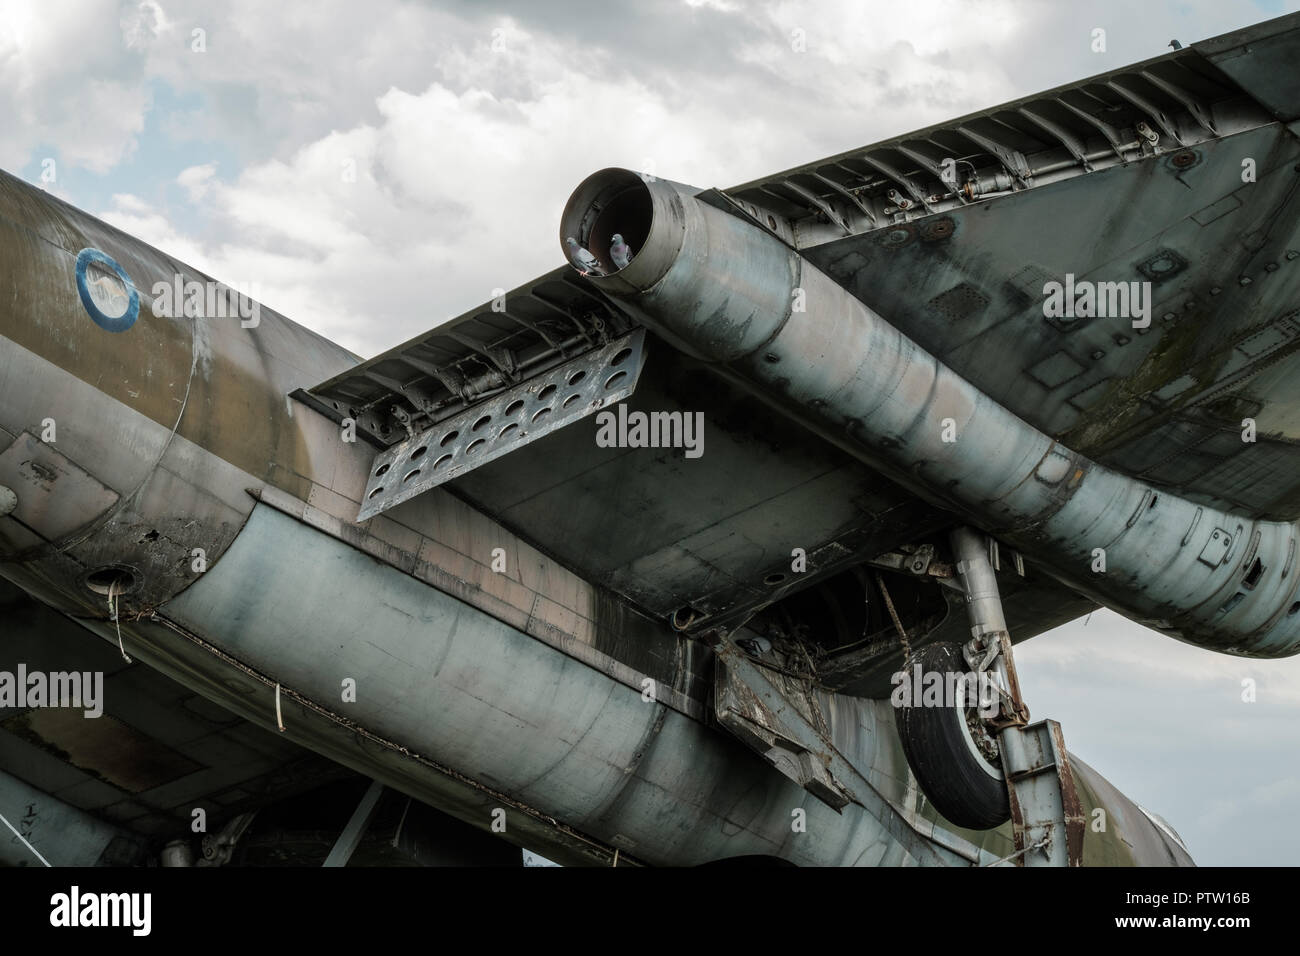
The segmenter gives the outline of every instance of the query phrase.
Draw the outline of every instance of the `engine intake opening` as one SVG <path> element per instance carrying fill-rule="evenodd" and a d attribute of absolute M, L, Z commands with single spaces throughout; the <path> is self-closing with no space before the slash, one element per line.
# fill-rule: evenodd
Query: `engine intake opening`
<path fill-rule="evenodd" d="M 640 174 L 628 170 L 610 169 L 594 175 L 583 183 L 571 198 L 562 218 L 561 243 L 571 236 L 595 257 L 606 275 L 619 271 L 611 255 L 614 234 L 619 234 L 630 248 L 633 261 L 642 250 L 650 235 L 654 217 L 652 199 L 646 183 Z"/>

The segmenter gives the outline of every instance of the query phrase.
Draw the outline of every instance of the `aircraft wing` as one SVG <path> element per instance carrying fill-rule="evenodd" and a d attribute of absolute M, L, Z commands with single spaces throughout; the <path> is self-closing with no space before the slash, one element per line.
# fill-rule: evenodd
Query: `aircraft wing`
<path fill-rule="evenodd" d="M 1292 14 L 1141 63 L 727 190 L 725 197 L 763 222 L 771 216 L 804 256 L 973 384 L 1026 421 L 1095 460 L 1207 504 L 1258 517 L 1293 519 L 1300 514 L 1300 428 L 1292 383 L 1300 370 L 1299 253 L 1295 239 L 1300 91 L 1287 64 L 1300 52 L 1300 18 Z M 1044 318 L 1044 285 L 1070 276 L 1079 288 L 1092 281 L 1150 284 L 1149 327 L 1128 328 L 1103 315 Z M 930 200 L 945 189 L 943 161 L 951 156 L 960 182 L 956 205 Z M 1257 419 L 1257 444 L 1242 443 L 1242 418 Z M 881 208 L 879 196 L 900 198 Z"/>
<path fill-rule="evenodd" d="M 1299 420 L 1289 383 L 1300 369 L 1296 244 L 1299 92 L 1281 78 L 1300 48 L 1300 17 L 1288 16 L 1047 92 L 698 198 L 772 233 L 982 391 L 1035 427 L 1102 463 L 1198 501 L 1261 517 L 1300 516 Z M 842 608 L 835 576 L 906 559 L 895 550 L 945 532 L 955 517 L 793 421 L 716 369 L 649 332 L 615 393 L 567 386 L 573 372 L 603 388 L 625 336 L 640 336 L 638 318 L 571 268 L 562 267 L 297 396 L 340 422 L 349 414 L 378 450 L 363 519 L 442 482 L 547 552 L 653 616 L 689 628 L 745 619 L 806 589 L 830 657 L 845 647 L 840 687 L 880 690 L 886 662 L 864 663 L 861 648 L 890 627 L 877 608 Z M 637 413 L 704 414 L 701 454 L 600 446 L 592 413 L 622 400 L 634 425 Z M 1004 589 L 1013 639 L 1021 640 L 1091 610 L 1096 604 L 1014 557 L 1024 575 Z M 1134 294 L 1129 311 L 1149 310 L 1149 324 L 1101 315 L 1045 316 L 1046 286 L 1121 283 Z M 938 637 L 965 624 L 938 606 L 929 617 Z M 516 398 L 526 399 L 524 427 L 504 430 Z M 424 468 L 408 479 L 408 455 L 424 446 Z M 1256 420 L 1257 445 L 1240 440 L 1245 418 Z M 794 570 L 798 548 L 807 558 L 806 574 Z M 576 413 L 557 421 L 568 400 Z"/>

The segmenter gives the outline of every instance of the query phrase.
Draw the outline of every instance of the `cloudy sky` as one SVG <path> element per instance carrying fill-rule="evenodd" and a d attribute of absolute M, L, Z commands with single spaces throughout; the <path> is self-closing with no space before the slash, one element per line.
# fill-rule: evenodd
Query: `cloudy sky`
<path fill-rule="evenodd" d="M 1029 0 L 746 2 L 739 0 L 638 0 L 634 3 L 466 2 L 105 0 L 5 0 L 0 36 L 0 168 L 14 172 L 232 285 L 251 286 L 262 302 L 368 357 L 562 263 L 555 231 L 565 199 L 586 174 L 610 164 L 640 169 L 696 185 L 724 187 L 1165 52 L 1171 38 L 1187 43 L 1299 9 L 1300 0 L 1061 3 Z M 1199 863 L 1296 864 L 1300 856 L 1300 661 L 1262 663 L 1231 659 L 1177 644 L 1105 612 L 1025 645 L 1018 657 L 1033 712 L 1061 720 L 1071 749 L 1181 832 Z M 1257 681 L 1256 702 L 1242 702 L 1242 678 Z M 1106 29 L 1106 52 L 1092 51 L 1092 30 Z"/>

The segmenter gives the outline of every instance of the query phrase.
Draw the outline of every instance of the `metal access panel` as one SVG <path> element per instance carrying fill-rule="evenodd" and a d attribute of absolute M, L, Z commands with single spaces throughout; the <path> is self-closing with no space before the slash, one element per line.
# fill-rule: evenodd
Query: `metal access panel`
<path fill-rule="evenodd" d="M 817 702 L 798 681 L 785 680 L 778 671 L 764 671 L 733 644 L 727 642 L 715 646 L 714 712 L 719 724 L 764 758 L 778 771 L 838 812 L 851 802 L 862 802 L 843 781 L 846 768 L 833 757 L 835 747 L 818 726 L 827 724 Z"/>
<path fill-rule="evenodd" d="M 1198 560 L 1211 567 L 1216 567 L 1221 564 L 1228 554 L 1233 538 L 1231 534 L 1222 528 L 1215 528 L 1200 554 L 1198 556 Z"/>
<path fill-rule="evenodd" d="M 471 407 L 390 447 L 375 457 L 357 522 L 364 520 L 472 470 L 633 394 L 644 363 L 644 329 L 638 329 Z"/>

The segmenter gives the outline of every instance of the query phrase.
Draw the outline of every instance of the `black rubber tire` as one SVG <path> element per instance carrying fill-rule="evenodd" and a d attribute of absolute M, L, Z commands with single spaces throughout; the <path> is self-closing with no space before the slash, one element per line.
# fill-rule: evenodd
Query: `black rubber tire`
<path fill-rule="evenodd" d="M 963 706 L 921 706 L 918 698 L 913 705 L 896 707 L 895 716 L 902 747 L 909 766 L 922 791 L 938 811 L 953 824 L 970 829 L 981 830 L 996 828 L 1011 817 L 1006 785 L 1000 768 L 972 752 Z M 959 645 L 943 642 L 926 646 L 915 654 L 908 674 L 913 674 L 918 663 L 923 675 L 933 671 L 959 673 L 968 671 Z"/>

